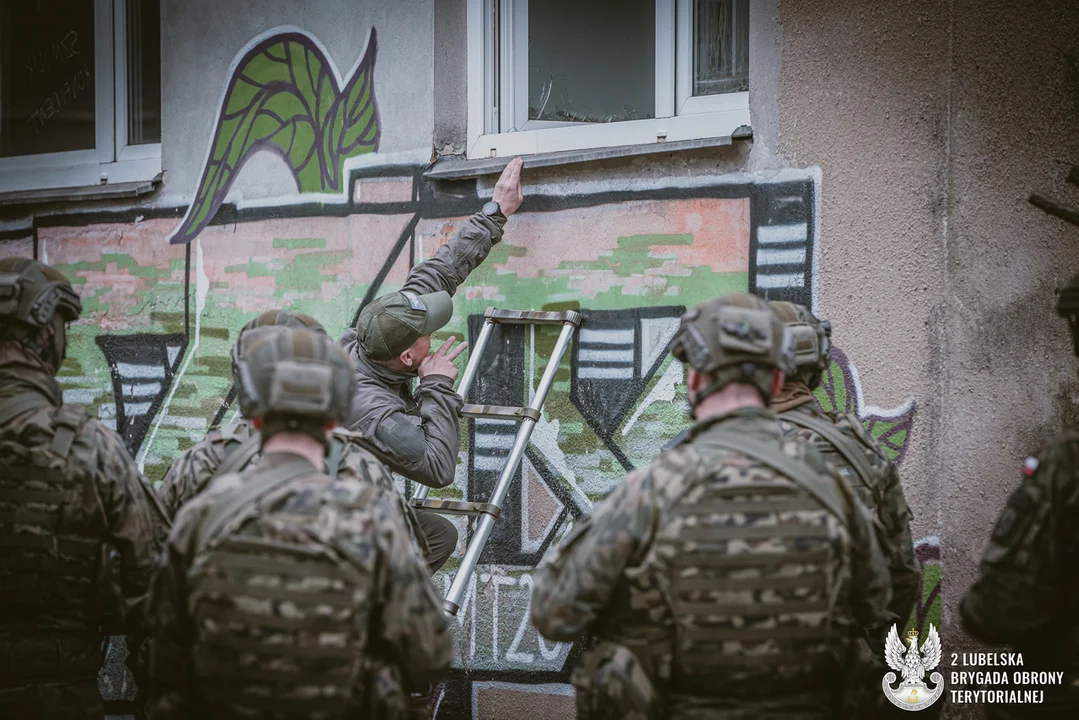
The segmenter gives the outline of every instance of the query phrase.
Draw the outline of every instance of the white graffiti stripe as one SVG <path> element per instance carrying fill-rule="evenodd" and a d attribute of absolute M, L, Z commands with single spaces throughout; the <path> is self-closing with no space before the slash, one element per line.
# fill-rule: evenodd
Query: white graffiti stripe
<path fill-rule="evenodd" d="M 584 362 L 613 362 L 633 364 L 634 358 L 634 352 L 632 347 L 629 349 L 580 349 L 578 357 L 579 361 Z"/>
<path fill-rule="evenodd" d="M 143 365 L 120 362 L 117 365 L 117 370 L 122 379 L 126 380 L 146 378 L 161 379 L 165 379 L 165 368 L 161 365 Z"/>
<path fill-rule="evenodd" d="M 106 392 L 104 389 L 88 389 L 82 388 L 80 389 L 64 389 L 63 394 L 64 402 L 79 405 L 89 405 Z"/>
<path fill-rule="evenodd" d="M 160 393 L 162 387 L 160 382 L 152 382 L 150 383 L 128 384 L 122 384 L 122 391 L 125 399 L 153 397 Z"/>
<path fill-rule="evenodd" d="M 806 242 L 808 235 L 808 227 L 805 222 L 777 225 L 762 225 L 757 227 L 757 237 L 758 243 L 765 244 L 792 242 Z"/>
<path fill-rule="evenodd" d="M 147 402 L 137 403 L 128 403 L 124 402 L 124 408 L 125 416 L 129 418 L 144 415 L 149 412 L 151 403 Z"/>
<path fill-rule="evenodd" d="M 584 366 L 579 368 L 577 375 L 578 379 L 633 379 L 633 365 L 628 366 L 610 367 Z"/>
<path fill-rule="evenodd" d="M 590 329 L 582 328 L 579 333 L 579 341 L 582 346 L 592 343 L 617 344 L 632 345 L 634 341 L 634 333 L 633 329 Z"/>
<path fill-rule="evenodd" d="M 757 253 L 757 266 L 766 265 L 795 264 L 804 264 L 806 257 L 806 248 L 785 250 L 765 249 L 761 248 Z"/>
<path fill-rule="evenodd" d="M 476 470 L 501 471 L 505 463 L 505 456 L 486 456 L 477 454 L 473 460 L 473 465 Z"/>
<path fill-rule="evenodd" d="M 475 448 L 486 448 L 503 449 L 508 450 L 512 448 L 516 436 L 502 433 L 497 434 L 491 433 L 480 433 L 478 430 L 475 435 Z"/>
<path fill-rule="evenodd" d="M 789 287 L 804 287 L 804 274 L 800 273 L 792 273 L 794 274 L 757 275 L 756 283 L 757 289 L 791 288 Z"/>

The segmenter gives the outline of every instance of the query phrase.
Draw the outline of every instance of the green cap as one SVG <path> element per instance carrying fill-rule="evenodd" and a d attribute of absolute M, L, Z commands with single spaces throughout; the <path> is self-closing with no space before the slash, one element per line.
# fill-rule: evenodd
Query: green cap
<path fill-rule="evenodd" d="M 451 296 L 445 290 L 420 296 L 409 291 L 398 291 L 381 296 L 363 308 L 359 316 L 356 327 L 358 342 L 369 358 L 379 361 L 392 360 L 410 347 L 421 337 L 432 334 L 447 324 L 452 317 L 453 307 Z"/>

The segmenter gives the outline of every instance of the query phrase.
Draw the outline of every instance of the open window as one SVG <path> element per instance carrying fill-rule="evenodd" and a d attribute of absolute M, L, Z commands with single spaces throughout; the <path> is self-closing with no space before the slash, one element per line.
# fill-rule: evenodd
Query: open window
<path fill-rule="evenodd" d="M 468 158 L 477 158 L 729 136 L 738 127 L 749 124 L 749 0 L 549 0 L 468 0 L 469 73 Z"/>
<path fill-rule="evenodd" d="M 151 180 L 161 172 L 161 83 L 160 0 L 0 0 L 0 192 L 106 185 Z"/>

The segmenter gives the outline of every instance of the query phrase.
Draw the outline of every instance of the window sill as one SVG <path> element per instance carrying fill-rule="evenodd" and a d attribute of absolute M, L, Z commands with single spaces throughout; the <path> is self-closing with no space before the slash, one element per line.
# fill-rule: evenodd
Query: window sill
<path fill-rule="evenodd" d="M 524 168 L 549 167 L 580 164 L 608 159 L 688 151 L 730 145 L 733 140 L 752 139 L 752 129 L 742 125 L 729 135 L 679 141 L 629 145 L 583 150 L 572 150 L 524 155 Z M 499 174 L 516 155 L 505 155 L 501 157 L 470 159 L 461 159 L 457 157 L 440 157 L 424 175 L 425 180 L 458 180 Z"/>
<path fill-rule="evenodd" d="M 721 111 L 655 119 L 552 128 L 505 133 L 480 135 L 471 145 L 467 153 L 469 160 L 474 159 L 586 150 L 634 145 L 651 145 L 717 137 L 730 137 L 738 128 L 751 124 L 748 106 Z"/>
<path fill-rule="evenodd" d="M 0 192 L 0 206 L 8 207 L 31 206 L 56 203 L 84 202 L 143 197 L 156 191 L 161 182 L 160 174 L 152 180 L 94 185 L 79 187 L 56 188 L 5 192 Z"/>

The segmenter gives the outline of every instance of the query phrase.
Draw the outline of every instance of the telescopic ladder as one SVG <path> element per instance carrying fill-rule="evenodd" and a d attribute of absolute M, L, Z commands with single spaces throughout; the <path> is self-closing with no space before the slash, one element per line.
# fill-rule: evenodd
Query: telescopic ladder
<path fill-rule="evenodd" d="M 581 325 L 581 314 L 575 311 L 556 312 L 507 310 L 488 307 L 477 339 L 471 350 L 458 390 L 460 396 L 466 399 L 479 370 L 483 354 L 495 325 L 562 325 L 561 331 L 530 405 L 522 407 L 464 404 L 460 414 L 465 417 L 520 421 L 516 436 L 488 502 L 477 502 L 428 499 L 429 487 L 419 486 L 412 501 L 413 506 L 445 514 L 479 516 L 480 520 L 443 604 L 446 613 L 455 615 L 486 543 L 501 512 L 501 508 L 528 445 L 533 429 L 540 418 L 543 405 L 552 386 L 558 369 L 575 331 Z"/>

